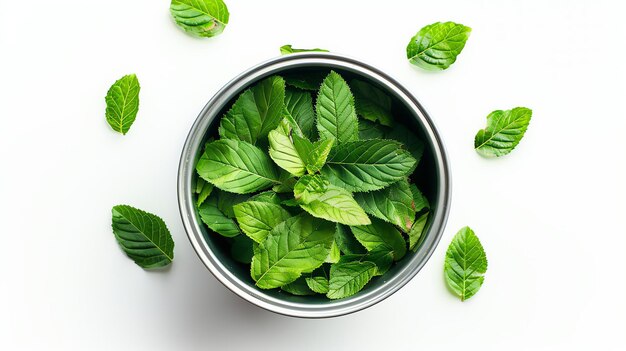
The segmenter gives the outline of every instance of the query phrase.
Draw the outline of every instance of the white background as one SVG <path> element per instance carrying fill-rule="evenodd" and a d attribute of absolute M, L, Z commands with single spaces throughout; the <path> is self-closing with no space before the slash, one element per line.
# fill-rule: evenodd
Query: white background
<path fill-rule="evenodd" d="M 620 1 L 324 1 L 227 1 L 232 18 L 223 35 L 206 41 L 187 36 L 169 18 L 169 1 L 140 0 L 0 2 L 0 207 L 2 242 L 0 258 L 0 349 L 127 350 L 242 350 L 250 348 L 280 350 L 589 350 L 626 349 L 625 165 L 626 27 Z M 444 137 L 452 164 L 453 202 L 448 224 L 440 246 L 423 270 L 406 286 L 384 302 L 354 315 L 324 320 L 302 320 L 276 315 L 244 302 L 218 283 L 199 261 L 187 240 L 177 209 L 176 178 L 179 157 L 187 132 L 204 104 L 223 85 L 240 72 L 279 53 L 278 47 L 290 43 L 297 47 L 320 47 L 362 59 L 399 79 L 424 104 Z M 110 207 L 123 202 L 160 215 L 167 222 L 176 243 L 174 264 L 165 272 L 145 272 L 124 256 L 110 231 Z M 456 231 L 467 224 L 480 236 L 490 261 L 485 283 L 477 296 L 463 303 L 447 291 L 442 274 L 445 248 Z M 453 20 L 474 28 L 470 40 L 456 64 L 446 72 L 430 73 L 413 67 L 405 60 L 405 47 L 412 35 L 427 23 Z M 482 159 L 473 151 L 473 137 L 491 110 L 527 106 L 535 111 L 528 132 L 514 153 L 497 160 Z M 140 110 L 136 121 L 126 137 L 111 131 L 104 118 L 106 90 L 118 77 L 136 72 L 141 82 Z"/>

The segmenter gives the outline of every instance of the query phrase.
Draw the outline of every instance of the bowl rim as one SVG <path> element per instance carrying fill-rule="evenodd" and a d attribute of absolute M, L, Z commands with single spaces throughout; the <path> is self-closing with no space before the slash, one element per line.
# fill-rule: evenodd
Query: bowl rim
<path fill-rule="evenodd" d="M 194 122 L 186 139 L 180 158 L 177 183 L 179 209 L 184 228 L 195 252 L 206 267 L 223 285 L 243 299 L 266 310 L 288 316 L 308 318 L 322 318 L 339 316 L 353 313 L 374 305 L 390 296 L 410 281 L 421 269 L 432 255 L 440 240 L 447 221 L 451 200 L 451 190 L 450 167 L 444 144 L 433 122 L 416 98 L 396 80 L 378 69 L 361 61 L 340 54 L 321 52 L 302 52 L 273 58 L 247 69 L 222 87 L 206 104 Z M 240 280 L 223 264 L 217 258 L 206 243 L 196 214 L 192 191 L 192 185 L 197 151 L 208 128 L 217 115 L 234 96 L 252 83 L 288 68 L 317 66 L 341 69 L 364 75 L 393 92 L 415 115 L 433 152 L 438 181 L 437 188 L 438 198 L 435 204 L 430 227 L 421 247 L 404 267 L 380 286 L 344 299 L 330 301 L 323 304 L 309 304 L 287 301 L 270 296 Z"/>

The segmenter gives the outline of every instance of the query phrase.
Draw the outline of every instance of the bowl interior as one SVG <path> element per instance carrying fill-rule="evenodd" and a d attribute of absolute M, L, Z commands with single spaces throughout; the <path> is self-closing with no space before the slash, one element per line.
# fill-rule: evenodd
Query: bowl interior
<path fill-rule="evenodd" d="M 342 75 L 349 84 L 353 78 L 366 81 L 384 91 L 392 98 L 392 110 L 395 120 L 408 128 L 423 141 L 425 146 L 423 157 L 411 179 L 425 195 L 431 204 L 431 213 L 437 211 L 437 200 L 441 195 L 438 190 L 438 175 L 432 141 L 428 138 L 418 117 L 395 93 L 363 73 L 332 66 L 326 65 L 324 66 L 309 66 L 289 67 L 273 74 L 278 74 L 282 76 L 296 76 L 300 75 L 319 76 L 324 76 L 329 73 L 331 69 Z M 249 265 L 241 264 L 230 257 L 229 240 L 208 230 L 204 224 L 199 223 L 204 238 L 204 242 L 220 262 L 232 272 L 234 276 L 244 284 L 254 288 L 254 282 L 250 276 Z M 320 295 L 310 296 L 296 296 L 276 289 L 271 290 L 261 290 L 265 294 L 278 299 L 301 304 L 332 304 L 337 302 Z M 406 257 L 398 262 L 383 276 L 374 278 L 362 291 L 349 299 L 368 292 L 377 289 L 408 264 L 411 256 L 416 253 L 409 252 Z M 200 145 L 204 144 L 209 138 L 219 138 L 217 131 L 221 118 L 235 101 L 239 95 L 246 88 L 241 88 L 214 116 Z M 428 235 L 432 235 L 429 229 L 434 216 L 429 216 L 429 220 L 421 240 L 420 246 Z M 201 150 L 199 147 L 195 152 L 195 161 L 201 156 Z M 267 77 L 263 76 L 250 83 L 248 87 Z M 197 212 L 195 218 L 199 218 Z M 422 248 L 418 246 L 417 251 Z"/>

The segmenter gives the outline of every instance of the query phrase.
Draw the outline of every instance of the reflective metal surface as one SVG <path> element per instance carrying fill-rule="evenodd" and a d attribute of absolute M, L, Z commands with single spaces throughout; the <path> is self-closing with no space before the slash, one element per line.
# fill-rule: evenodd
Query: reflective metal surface
<path fill-rule="evenodd" d="M 340 316 L 367 308 L 387 298 L 403 286 L 417 274 L 435 250 L 444 229 L 450 207 L 451 189 L 448 159 L 441 139 L 431 119 L 413 96 L 396 81 L 377 69 L 351 58 L 329 53 L 310 52 L 283 56 L 267 61 L 244 72 L 225 85 L 206 105 L 191 128 L 182 152 L 178 176 L 178 195 L 180 211 L 184 226 L 193 247 L 204 264 L 219 281 L 240 297 L 262 308 L 285 315 L 310 318 Z M 196 161 L 199 157 L 209 127 L 213 130 L 222 113 L 245 88 L 270 75 L 307 68 L 333 69 L 373 83 L 383 89 L 406 111 L 406 122 L 426 143 L 424 161 L 426 165 L 422 171 L 430 180 L 428 188 L 430 194 L 431 214 L 427 228 L 417 252 L 408 254 L 388 272 L 371 283 L 361 292 L 351 297 L 333 301 L 323 298 L 291 296 L 285 293 L 257 289 L 249 276 L 249 271 L 240 267 L 220 250 L 219 243 L 207 235 L 194 206 L 193 186 Z"/>

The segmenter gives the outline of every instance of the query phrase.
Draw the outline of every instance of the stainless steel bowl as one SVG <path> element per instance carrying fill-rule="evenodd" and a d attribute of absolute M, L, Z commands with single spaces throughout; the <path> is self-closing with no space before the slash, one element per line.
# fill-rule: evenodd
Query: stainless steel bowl
<path fill-rule="evenodd" d="M 225 85 L 206 105 L 191 128 L 182 152 L 178 176 L 178 195 L 180 211 L 185 229 L 192 245 L 202 262 L 217 279 L 233 292 L 249 302 L 268 310 L 284 315 L 309 318 L 333 317 L 347 314 L 364 309 L 385 299 L 403 286 L 419 272 L 436 248 L 444 229 L 450 207 L 451 189 L 448 159 L 441 139 L 432 121 L 417 100 L 395 80 L 379 70 L 352 58 L 330 53 L 303 53 L 278 57 L 260 64 L 244 72 Z M 220 118 L 243 90 L 260 80 L 274 74 L 286 74 L 315 69 L 324 70 L 332 69 L 346 76 L 366 80 L 387 92 L 394 101 L 394 115 L 404 118 L 403 122 L 425 141 L 426 146 L 423 158 L 418 169 L 421 188 L 430 200 L 431 212 L 427 229 L 417 251 L 408 255 L 397 263 L 383 276 L 373 281 L 359 293 L 351 297 L 339 300 L 328 300 L 323 297 L 295 296 L 279 291 L 266 291 L 256 288 L 247 268 L 233 261 L 216 235 L 210 235 L 200 221 L 193 198 L 195 163 L 200 156 L 201 148 L 208 135 L 215 132 Z"/>

